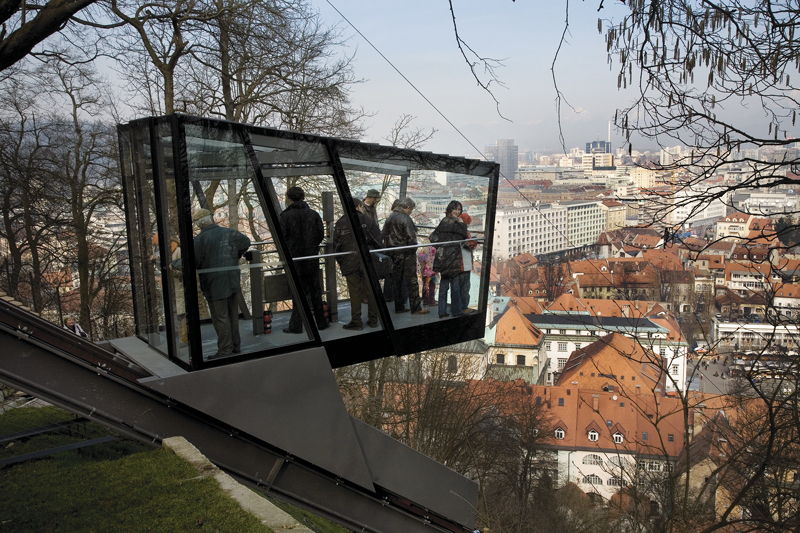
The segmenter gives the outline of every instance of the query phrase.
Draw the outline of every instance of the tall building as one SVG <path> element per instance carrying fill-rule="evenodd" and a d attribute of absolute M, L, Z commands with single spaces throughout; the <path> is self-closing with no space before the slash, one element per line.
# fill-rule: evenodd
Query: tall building
<path fill-rule="evenodd" d="M 597 141 L 587 142 L 586 147 L 585 153 L 590 154 L 605 153 L 612 154 L 610 141 L 601 141 Z"/>
<path fill-rule="evenodd" d="M 514 139 L 500 139 L 493 145 L 485 146 L 485 154 L 487 158 L 500 164 L 500 170 L 501 176 L 511 180 L 515 179 L 515 175 L 518 167 L 518 148 L 514 143 Z"/>

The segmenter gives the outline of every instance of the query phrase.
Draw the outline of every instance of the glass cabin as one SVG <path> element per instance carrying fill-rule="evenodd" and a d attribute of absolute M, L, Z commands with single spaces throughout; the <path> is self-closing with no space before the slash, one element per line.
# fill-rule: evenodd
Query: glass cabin
<path fill-rule="evenodd" d="M 118 126 L 137 336 L 185 370 L 194 370 L 323 345 L 333 368 L 393 355 L 405 355 L 483 337 L 486 317 L 498 175 L 498 164 L 176 114 L 138 120 Z M 422 303 L 428 314 L 397 313 L 391 276 L 380 280 L 377 263 L 413 254 L 417 266 L 416 287 L 403 286 L 401 296 L 430 284 L 425 263 L 436 253 L 429 240 L 451 200 L 459 200 L 471 220 L 468 241 L 449 244 L 461 247 L 470 282 L 464 315 L 454 317 L 448 308 L 441 319 L 437 305 L 426 305 L 438 299 L 439 282 Z M 382 238 L 375 242 L 356 210 L 354 199 L 364 199 L 372 188 L 382 193 L 376 207 L 378 230 L 382 230 L 395 200 L 410 197 L 417 203 L 410 215 L 416 226 L 418 245 L 390 248 Z M 319 215 L 324 236 L 313 252 L 291 255 L 298 240 L 314 240 L 311 229 L 285 234 L 282 213 L 293 203 L 286 193 L 292 186 L 303 189 L 308 207 Z M 210 263 L 204 252 L 220 243 L 198 238 L 210 223 L 235 230 L 250 240 L 246 252 L 225 264 Z M 240 333 L 237 349 L 229 354 L 220 349 L 229 330 L 220 325 L 220 302 L 203 295 L 209 280 L 223 277 L 239 287 L 227 301 L 227 324 Z M 344 328 L 361 309 L 362 328 Z M 350 246 L 344 246 L 335 234 L 349 236 Z M 196 220 L 207 209 L 212 219 Z M 350 274 L 341 274 L 346 257 Z M 321 293 L 322 309 L 317 304 L 316 289 Z M 360 301 L 350 297 L 351 290 L 358 294 Z M 371 318 L 368 302 L 374 300 Z"/>

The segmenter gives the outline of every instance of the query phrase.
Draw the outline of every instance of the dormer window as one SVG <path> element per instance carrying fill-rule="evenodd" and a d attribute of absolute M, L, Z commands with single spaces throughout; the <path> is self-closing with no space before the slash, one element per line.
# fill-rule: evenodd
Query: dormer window
<path fill-rule="evenodd" d="M 559 440 L 563 440 L 565 436 L 565 434 L 564 430 L 560 427 L 557 427 L 555 431 L 555 438 Z"/>
<path fill-rule="evenodd" d="M 591 442 L 597 442 L 599 435 L 597 431 L 593 429 L 588 432 L 588 440 Z"/>
<path fill-rule="evenodd" d="M 622 434 L 618 432 L 616 432 L 613 436 L 613 440 L 615 444 L 623 444 L 624 439 Z"/>

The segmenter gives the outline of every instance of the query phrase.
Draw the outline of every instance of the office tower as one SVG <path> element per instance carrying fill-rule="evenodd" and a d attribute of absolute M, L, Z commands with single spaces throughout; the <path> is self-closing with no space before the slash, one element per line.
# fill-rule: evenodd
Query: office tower
<path fill-rule="evenodd" d="M 610 141 L 594 141 L 586 143 L 586 148 L 585 152 L 588 154 L 603 153 L 611 153 L 611 145 Z"/>
<path fill-rule="evenodd" d="M 515 179 L 515 175 L 518 167 L 518 148 L 514 143 L 514 139 L 501 139 L 496 142 L 496 145 L 486 146 L 485 151 L 485 155 L 487 159 L 492 160 L 499 163 L 501 176 L 511 180 Z"/>

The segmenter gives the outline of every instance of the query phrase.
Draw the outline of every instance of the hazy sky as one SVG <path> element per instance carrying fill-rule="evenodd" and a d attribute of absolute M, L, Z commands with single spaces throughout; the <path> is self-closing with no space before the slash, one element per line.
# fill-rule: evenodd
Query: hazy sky
<path fill-rule="evenodd" d="M 498 116 L 494 101 L 475 82 L 456 45 L 449 6 L 445 0 L 407 0 L 401 1 L 331 0 L 332 4 L 436 106 L 479 150 L 501 138 L 514 138 L 520 150 L 546 152 L 559 150 L 556 96 L 550 69 L 564 25 L 567 3 L 525 0 L 454 0 L 459 35 L 481 56 L 504 60 L 504 66 L 495 71 L 506 87 L 493 87 L 501 112 L 511 123 Z M 623 107 L 634 95 L 629 91 L 616 89 L 616 72 L 609 69 L 604 37 L 597 32 L 598 17 L 607 18 L 625 8 L 609 4 L 598 14 L 598 0 L 573 1 L 569 11 L 570 30 L 555 67 L 558 84 L 567 100 L 579 113 L 562 104 L 562 123 L 567 147 L 584 146 L 587 141 L 608 139 L 608 123 L 617 107 Z M 356 52 L 355 74 L 366 81 L 355 88 L 352 97 L 353 103 L 376 115 L 367 120 L 369 141 L 381 142 L 399 116 L 404 113 L 417 117 L 414 126 L 439 131 L 425 149 L 433 152 L 477 156 L 476 151 L 360 36 L 336 12 L 326 0 L 312 0 L 326 24 L 338 24 L 347 36 L 349 49 Z M 622 139 L 612 130 L 611 140 L 615 148 L 620 147 Z"/>

